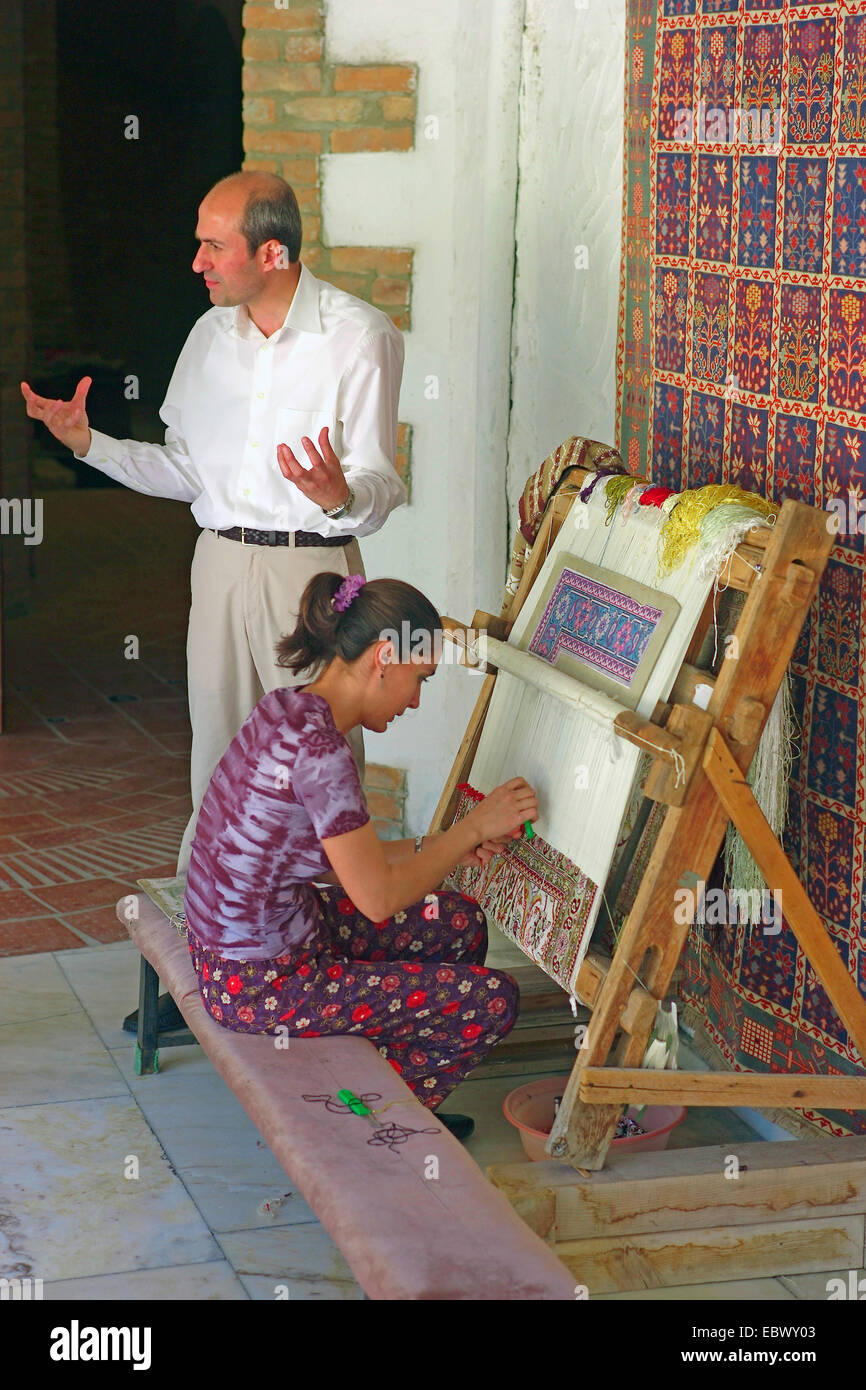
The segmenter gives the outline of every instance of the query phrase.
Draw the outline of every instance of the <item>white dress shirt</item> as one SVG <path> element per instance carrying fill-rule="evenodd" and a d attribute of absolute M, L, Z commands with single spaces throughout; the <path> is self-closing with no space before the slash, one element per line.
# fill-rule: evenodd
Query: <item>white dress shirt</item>
<path fill-rule="evenodd" d="M 392 509 L 406 501 L 406 490 L 395 470 L 398 401 L 404 354 L 402 335 L 386 314 L 317 278 L 304 266 L 283 326 L 266 338 L 250 318 L 246 308 L 212 307 L 194 324 L 177 361 L 160 414 L 166 426 L 165 445 L 112 438 L 94 429 L 85 462 L 138 492 L 190 502 L 193 516 L 202 528 L 227 529 L 235 526 L 284 531 L 306 530 L 326 535 L 367 535 L 379 529 Z M 300 437 L 305 434 L 315 444 L 324 425 L 356 498 L 350 515 L 332 520 L 279 471 L 276 446 L 287 443 L 301 464 L 309 464 Z"/>

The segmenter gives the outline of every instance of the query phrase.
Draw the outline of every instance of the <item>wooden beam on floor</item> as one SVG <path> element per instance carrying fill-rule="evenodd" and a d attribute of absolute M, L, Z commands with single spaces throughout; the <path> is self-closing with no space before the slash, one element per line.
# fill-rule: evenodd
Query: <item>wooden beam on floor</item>
<path fill-rule="evenodd" d="M 794 1142 L 740 1142 L 659 1152 L 629 1153 L 611 1149 L 606 1168 L 583 1176 L 557 1162 L 496 1164 L 487 1169 L 488 1177 L 537 1235 L 549 1242 L 648 1233 L 866 1213 L 866 1136 L 840 1139 L 819 1139 Z"/>
<path fill-rule="evenodd" d="M 800 1221 L 771 1222 L 752 1225 L 559 1242 L 552 1247 L 555 1255 L 588 1291 L 589 1297 L 611 1292 L 676 1286 L 729 1279 L 733 1280 L 859 1267 L 864 1249 L 864 1216 L 859 1214 Z"/>
<path fill-rule="evenodd" d="M 852 1110 L 866 1108 L 866 1076 L 816 1075 L 737 1072 L 706 1072 L 658 1071 L 638 1068 L 588 1067 L 581 1072 L 579 1095 L 582 1101 L 593 1104 L 639 1105 L 643 1104 L 666 1105 L 781 1107 Z"/>

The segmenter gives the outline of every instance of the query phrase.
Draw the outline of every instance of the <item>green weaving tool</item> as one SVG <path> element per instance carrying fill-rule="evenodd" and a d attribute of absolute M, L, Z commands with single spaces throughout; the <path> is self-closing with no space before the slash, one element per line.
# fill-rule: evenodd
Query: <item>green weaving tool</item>
<path fill-rule="evenodd" d="M 373 1112 L 365 1103 L 348 1088 L 338 1090 L 338 1099 L 349 1107 L 353 1113 L 369 1120 L 375 1129 L 379 1129 L 380 1125 Z"/>

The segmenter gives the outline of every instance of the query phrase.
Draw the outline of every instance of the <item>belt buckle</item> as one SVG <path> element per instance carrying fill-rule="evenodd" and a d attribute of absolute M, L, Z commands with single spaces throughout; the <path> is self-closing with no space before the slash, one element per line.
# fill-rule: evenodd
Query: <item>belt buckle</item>
<path fill-rule="evenodd" d="M 241 543 L 245 545 L 245 529 L 242 524 L 241 528 Z"/>

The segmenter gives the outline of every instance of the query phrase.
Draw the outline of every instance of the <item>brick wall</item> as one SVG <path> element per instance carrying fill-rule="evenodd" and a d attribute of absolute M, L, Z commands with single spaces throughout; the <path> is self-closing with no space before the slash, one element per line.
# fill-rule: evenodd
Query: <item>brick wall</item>
<path fill-rule="evenodd" d="M 406 771 L 378 764 L 367 764 L 364 786 L 365 796 L 374 827 L 381 838 L 386 839 L 404 838 L 406 834 L 405 823 Z"/>
<path fill-rule="evenodd" d="M 402 331 L 411 324 L 412 249 L 389 246 L 335 246 L 329 242 L 321 208 L 321 159 L 322 155 L 356 152 L 408 151 L 414 147 L 417 69 L 413 64 L 350 64 L 330 62 L 325 45 L 324 0 L 289 0 L 288 9 L 269 3 L 248 3 L 243 11 L 244 168 L 278 173 L 294 187 L 303 218 L 302 261 L 318 276 L 372 304 L 389 315 Z M 375 764 L 367 766 L 365 792 L 374 825 L 382 838 L 400 838 L 405 835 L 406 773 L 401 770 Z M 397 470 L 411 489 L 411 426 L 399 423 Z"/>
<path fill-rule="evenodd" d="M 248 3 L 243 10 L 244 168 L 279 173 L 294 187 L 304 220 L 302 260 L 316 275 L 382 309 L 402 331 L 411 326 L 412 249 L 389 247 L 331 246 L 321 219 L 321 155 L 360 151 L 408 151 L 414 147 L 417 69 L 413 64 L 345 64 L 329 62 L 325 46 L 323 1 L 290 0 L 289 8 L 278 8 L 272 3 Z M 401 422 L 399 429 L 397 467 L 407 486 L 411 486 L 411 428 Z"/>

